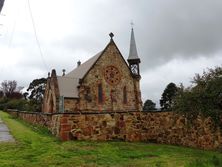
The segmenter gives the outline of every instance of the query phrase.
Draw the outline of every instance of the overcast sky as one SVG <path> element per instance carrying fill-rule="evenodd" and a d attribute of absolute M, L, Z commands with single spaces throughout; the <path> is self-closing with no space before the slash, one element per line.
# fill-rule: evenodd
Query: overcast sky
<path fill-rule="evenodd" d="M 222 61 L 222 0 L 114 0 L 110 1 L 102 0 L 16 0 L 5 0 L 5 5 L 2 10 L 2 14 L 0 17 L 0 47 L 0 81 L 7 80 L 16 80 L 20 86 L 27 86 L 34 79 L 47 76 L 48 71 L 55 68 L 59 76 L 64 68 L 68 72 L 75 68 L 78 60 L 83 62 L 102 50 L 106 46 L 110 39 L 108 35 L 110 32 L 114 32 L 114 40 L 125 58 L 127 59 L 129 50 L 130 32 L 130 22 L 133 20 L 138 53 L 141 60 L 141 87 L 143 100 L 150 99 L 158 104 L 162 93 L 168 83 L 173 82 L 177 84 L 182 83 L 186 86 L 190 85 L 190 82 L 195 73 L 201 73 L 208 67 L 220 66 Z M 29 9 L 29 5 L 29 1 L 31 9 L 38 39 L 41 49 L 42 55 L 36 41 L 35 34 Z"/>

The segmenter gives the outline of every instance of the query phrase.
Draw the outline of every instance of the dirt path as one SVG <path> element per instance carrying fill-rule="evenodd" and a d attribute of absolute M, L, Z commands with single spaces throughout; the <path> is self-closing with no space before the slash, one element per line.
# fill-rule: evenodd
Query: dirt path
<path fill-rule="evenodd" d="M 9 133 L 9 129 L 8 128 L 1 119 L 0 117 L 0 142 L 14 142 L 15 141 L 11 134 Z"/>

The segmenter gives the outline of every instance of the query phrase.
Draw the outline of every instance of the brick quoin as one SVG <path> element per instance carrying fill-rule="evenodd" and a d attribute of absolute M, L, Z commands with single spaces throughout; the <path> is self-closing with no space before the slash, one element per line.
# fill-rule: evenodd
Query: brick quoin
<path fill-rule="evenodd" d="M 69 136 L 69 132 L 65 132 L 64 131 L 60 132 L 60 137 L 59 137 L 62 141 L 66 141 L 70 140 Z"/>
<path fill-rule="evenodd" d="M 68 123 L 67 117 L 62 117 L 60 120 L 60 122 L 61 124 Z"/>
<path fill-rule="evenodd" d="M 67 124 L 61 124 L 61 131 L 71 131 L 71 125 Z"/>

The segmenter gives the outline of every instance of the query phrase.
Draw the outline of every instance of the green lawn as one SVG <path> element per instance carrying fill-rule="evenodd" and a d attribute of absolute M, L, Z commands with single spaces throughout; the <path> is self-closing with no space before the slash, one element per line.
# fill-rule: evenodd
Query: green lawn
<path fill-rule="evenodd" d="M 115 142 L 94 142 L 76 141 L 62 142 L 49 134 L 47 130 L 39 127 L 33 127 L 21 121 L 12 118 L 7 113 L 0 112 L 0 116 L 10 129 L 17 142 L 15 143 L 0 143 L 0 166 L 3 167 L 11 166 L 16 167 L 37 167 L 62 166 L 66 167 L 87 166 L 108 166 L 147 167 L 145 166 L 152 167 L 175 167 L 179 166 L 191 167 L 200 166 L 198 167 L 213 166 L 222 167 L 222 154 L 220 153 L 187 148 L 174 146 L 143 143 Z"/>

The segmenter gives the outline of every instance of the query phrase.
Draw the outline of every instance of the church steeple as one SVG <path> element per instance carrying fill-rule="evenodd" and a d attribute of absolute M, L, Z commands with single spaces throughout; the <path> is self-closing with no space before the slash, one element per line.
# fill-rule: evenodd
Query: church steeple
<path fill-rule="evenodd" d="M 129 56 L 127 60 L 129 64 L 130 69 L 134 77 L 140 77 L 140 73 L 139 68 L 140 58 L 138 56 L 136 44 L 134 35 L 134 31 L 132 27 L 131 31 L 131 35 L 130 44 Z"/>
<path fill-rule="evenodd" d="M 0 14 L 2 9 L 3 8 L 4 2 L 6 0 L 0 0 Z"/>
<path fill-rule="evenodd" d="M 131 32 L 130 47 L 129 55 L 128 60 L 130 60 L 139 59 L 137 51 L 136 42 L 135 43 L 134 31 L 132 27 Z"/>

